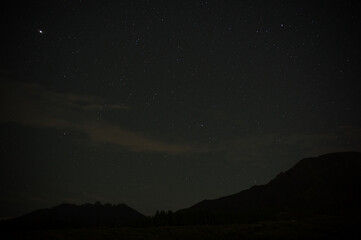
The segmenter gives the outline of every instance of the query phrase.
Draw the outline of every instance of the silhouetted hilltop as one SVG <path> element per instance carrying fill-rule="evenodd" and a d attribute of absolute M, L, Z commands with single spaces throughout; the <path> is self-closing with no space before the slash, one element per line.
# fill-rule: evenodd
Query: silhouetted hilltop
<path fill-rule="evenodd" d="M 133 209 L 124 204 L 113 205 L 109 204 L 104 204 L 98 203 L 92 204 L 86 204 L 78 206 L 71 204 L 64 204 L 51 208 L 38 210 L 11 220 L 4 221 L 2 224 L 2 228 L 29 229 L 41 229 L 65 227 L 82 227 L 105 226 L 118 226 L 127 224 L 131 224 L 137 221 L 143 221 L 146 217 Z"/>
<path fill-rule="evenodd" d="M 205 200 L 196 204 L 192 207 L 180 210 L 175 213 L 160 211 L 154 217 L 148 218 L 124 204 L 113 205 L 109 204 L 86 204 L 79 206 L 68 204 L 64 204 L 48 209 L 42 209 L 11 220 L 2 221 L 0 225 L 2 229 L 13 229 L 17 230 L 68 227 L 121 226 L 128 225 L 174 225 L 207 224 L 248 223 L 264 220 L 290 220 L 305 217 L 321 215 L 326 216 L 341 216 L 353 223 L 353 219 L 358 219 L 361 212 L 361 153 L 353 152 L 342 152 L 323 155 L 315 158 L 307 158 L 300 161 L 287 171 L 278 175 L 266 185 L 254 186 L 248 189 L 232 195 L 213 200 Z"/>
<path fill-rule="evenodd" d="M 222 223 L 245 222 L 251 222 L 278 217 L 296 218 L 302 216 L 313 214 L 345 214 L 356 210 L 360 211 L 361 193 L 361 153 L 353 152 L 339 152 L 320 156 L 316 158 L 307 158 L 300 161 L 293 167 L 284 173 L 280 174 L 266 185 L 256 186 L 233 195 L 228 196 L 213 200 L 205 200 L 189 208 L 180 210 L 176 214 L 177 221 L 182 224 Z"/>

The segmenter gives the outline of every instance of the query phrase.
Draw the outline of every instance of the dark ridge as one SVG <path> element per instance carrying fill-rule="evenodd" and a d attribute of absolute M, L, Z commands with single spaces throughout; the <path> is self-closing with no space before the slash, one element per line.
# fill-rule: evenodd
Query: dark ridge
<path fill-rule="evenodd" d="M 349 222 L 356 222 L 361 212 L 361 153 L 355 152 L 344 152 L 323 155 L 315 158 L 307 158 L 300 161 L 293 167 L 277 176 L 267 184 L 253 187 L 235 194 L 212 200 L 204 200 L 188 208 L 180 210 L 174 213 L 170 211 L 167 213 L 163 211 L 157 213 L 154 217 L 148 218 L 124 204 L 115 205 L 98 203 L 81 205 L 63 204 L 52 208 L 38 210 L 14 219 L 1 222 L 0 228 L 4 230 L 17 230 L 80 227 L 111 226 L 177 225 L 206 224 L 251 223 L 267 220 L 291 220 L 320 215 L 333 216 L 341 216 L 352 220 Z"/>
<path fill-rule="evenodd" d="M 145 216 L 124 204 L 113 205 L 109 204 L 102 204 L 98 202 L 94 204 L 84 204 L 79 206 L 71 204 L 63 204 L 47 209 L 41 209 L 19 217 L 9 220 L 3 221 L 2 226 L 3 229 L 45 229 L 58 228 L 81 227 L 110 226 L 119 226 L 135 224 L 138 221 L 144 221 Z"/>
<path fill-rule="evenodd" d="M 315 214 L 346 214 L 354 212 L 360 212 L 361 192 L 361 153 L 355 152 L 340 152 L 323 155 L 315 158 L 307 158 L 300 161 L 293 167 L 287 171 L 280 174 L 266 185 L 254 186 L 248 189 L 232 195 L 213 200 L 205 200 L 198 203 L 189 208 L 183 209 L 175 213 L 180 224 L 204 224 L 246 223 L 264 220 L 281 216 L 289 218 L 295 218 Z"/>

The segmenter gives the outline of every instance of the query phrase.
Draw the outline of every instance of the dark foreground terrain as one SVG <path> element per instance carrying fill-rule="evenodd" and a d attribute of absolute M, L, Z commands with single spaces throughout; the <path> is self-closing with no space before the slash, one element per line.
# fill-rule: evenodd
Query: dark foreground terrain
<path fill-rule="evenodd" d="M 80 228 L 55 229 L 49 230 L 36 230 L 17 232 L 9 232 L 5 233 L 5 239 L 51 239 L 55 240 L 60 239 L 85 239 L 89 240 L 102 239 L 106 239 L 110 240 L 115 239 L 146 239 L 158 240 L 165 239 L 195 239 L 199 240 L 206 239 L 212 240 L 213 239 L 360 239 L 360 218 L 354 213 L 349 216 L 334 216 L 316 215 L 309 217 L 296 220 L 272 220 L 251 224 L 208 225 L 176 226 L 150 227 L 116 227 L 112 228 L 108 227 Z"/>
<path fill-rule="evenodd" d="M 306 239 L 361 239 L 361 174 L 361 153 L 349 152 L 328 154 L 315 158 L 309 158 L 301 160 L 293 167 L 285 172 L 280 174 L 267 184 L 253 187 L 232 195 L 212 200 L 205 200 L 188 208 L 182 209 L 174 213 L 161 211 L 151 217 L 147 217 L 124 204 L 113 205 L 97 203 L 78 206 L 69 204 L 64 204 L 48 209 L 41 209 L 16 218 L 0 222 L 0 239 L 131 239 Z"/>

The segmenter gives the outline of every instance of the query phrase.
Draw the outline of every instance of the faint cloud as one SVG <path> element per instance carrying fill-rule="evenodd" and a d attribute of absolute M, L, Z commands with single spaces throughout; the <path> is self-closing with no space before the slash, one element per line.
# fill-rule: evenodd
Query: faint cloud
<path fill-rule="evenodd" d="M 116 104 L 91 104 L 93 105 L 89 105 L 82 107 L 86 110 L 93 111 L 98 111 L 107 109 L 112 110 L 128 110 L 131 108 L 129 107 L 124 105 Z"/>
<path fill-rule="evenodd" d="M 128 130 L 123 127 L 105 120 L 97 121 L 97 112 L 101 111 L 126 111 L 131 107 L 121 104 L 104 104 L 104 100 L 93 96 L 74 94 L 59 93 L 51 91 L 40 85 L 14 81 L 2 81 L 0 85 L 0 90 L 1 108 L 3 113 L 0 118 L 0 122 L 15 122 L 32 126 L 52 128 L 72 128 L 84 132 L 90 137 L 93 142 L 105 142 L 118 145 L 133 151 L 140 151 L 160 152 L 172 154 L 179 154 L 191 152 L 200 152 L 207 151 L 207 149 L 180 144 L 172 144 L 164 141 L 158 140 L 150 136 L 146 136 L 142 133 Z"/>
<path fill-rule="evenodd" d="M 92 140 L 97 141 L 107 142 L 123 146 L 131 150 L 136 151 L 141 151 L 164 152 L 174 154 L 190 152 L 196 151 L 200 151 L 200 149 L 197 150 L 190 146 L 171 144 L 147 137 L 145 137 L 140 133 L 129 131 L 121 128 L 115 125 L 105 124 L 99 124 L 95 122 L 89 122 L 81 126 L 90 136 Z"/>

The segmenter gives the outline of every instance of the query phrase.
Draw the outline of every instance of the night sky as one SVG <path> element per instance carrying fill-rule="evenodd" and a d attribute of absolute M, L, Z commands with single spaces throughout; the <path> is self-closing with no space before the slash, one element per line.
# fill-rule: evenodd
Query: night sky
<path fill-rule="evenodd" d="M 339 151 L 361 151 L 361 78 L 361 18 L 359 14 L 361 5 L 358 1 L 236 1 L 85 1 L 25 1 L 1 8 L 0 96 L 1 100 L 0 131 L 0 218 L 14 217 L 40 208 L 51 207 L 64 202 L 78 204 L 99 201 L 103 203 L 124 203 L 146 215 L 154 214 L 156 210 L 176 210 L 190 206 L 204 199 L 212 199 L 238 192 L 254 185 L 265 184 L 282 171 L 286 170 L 303 158 Z"/>

